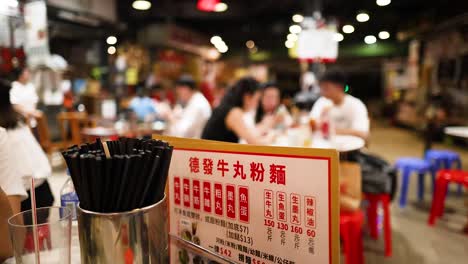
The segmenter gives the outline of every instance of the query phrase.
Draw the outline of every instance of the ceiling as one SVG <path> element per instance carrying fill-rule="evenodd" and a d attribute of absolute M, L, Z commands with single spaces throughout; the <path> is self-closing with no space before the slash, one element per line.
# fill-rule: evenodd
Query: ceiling
<path fill-rule="evenodd" d="M 291 16 L 296 13 L 311 15 L 316 2 L 321 6 L 323 16 L 327 18 L 336 18 L 340 25 L 347 23 L 353 24 L 356 29 L 354 33 L 346 35 L 342 45 L 361 43 L 365 35 L 376 34 L 382 30 L 390 31 L 392 37 L 389 41 L 393 40 L 397 32 L 429 29 L 433 26 L 447 19 L 463 13 L 468 13 L 468 0 L 393 0 L 390 5 L 383 7 L 376 6 L 375 0 L 324 0 L 320 1 L 302 0 L 223 0 L 230 8 L 224 13 L 209 13 L 198 11 L 196 7 L 196 0 L 152 0 L 152 8 L 147 11 L 138 11 L 131 8 L 132 0 L 118 0 L 118 15 L 120 20 L 128 24 L 130 30 L 138 28 L 148 23 L 169 21 L 195 30 L 204 33 L 208 36 L 220 34 L 230 48 L 243 49 L 246 41 L 250 39 L 254 40 L 259 48 L 268 50 L 284 48 L 284 42 L 291 22 Z M 361 10 L 367 12 L 370 16 L 370 21 L 363 23 L 358 23 L 355 19 L 356 14 Z"/>

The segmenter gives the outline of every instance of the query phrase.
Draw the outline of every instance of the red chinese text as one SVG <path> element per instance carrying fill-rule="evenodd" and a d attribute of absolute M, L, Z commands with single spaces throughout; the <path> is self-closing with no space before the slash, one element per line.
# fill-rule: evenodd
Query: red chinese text
<path fill-rule="evenodd" d="M 247 222 L 248 224 L 249 220 L 249 192 L 247 187 L 239 187 L 239 217 L 240 221 Z"/>
<path fill-rule="evenodd" d="M 193 205 L 194 209 L 200 210 L 201 205 L 200 196 L 201 198 L 200 192 L 201 194 L 200 187 L 200 181 L 198 180 L 194 180 L 192 181 L 193 199 Z"/>
<path fill-rule="evenodd" d="M 275 183 L 279 185 L 286 185 L 286 175 L 285 166 L 283 165 L 279 165 L 271 164 L 270 167 L 270 183 Z"/>
<path fill-rule="evenodd" d="M 258 163 L 252 162 L 250 164 L 250 177 L 251 177 L 253 181 L 263 182 L 264 178 L 264 167 L 262 163 Z"/>
<path fill-rule="evenodd" d="M 290 215 L 291 219 L 290 220 L 292 224 L 299 225 L 301 224 L 301 218 L 300 209 L 301 211 L 300 202 L 300 195 L 296 194 L 290 194 L 290 209 L 291 213 Z"/>
<path fill-rule="evenodd" d="M 240 179 L 246 179 L 246 174 L 244 172 L 244 168 L 242 164 L 241 165 L 239 161 L 238 161 L 233 165 L 235 174 L 234 174 L 233 178 L 235 178 L 239 176 L 242 178 Z"/>
<path fill-rule="evenodd" d="M 193 173 L 198 173 L 199 171 L 199 158 L 195 157 L 190 157 L 189 162 L 190 172 Z"/>
<path fill-rule="evenodd" d="M 213 161 L 212 159 L 204 158 L 203 161 L 203 166 L 204 174 L 207 175 L 212 175 L 213 167 Z"/>
<path fill-rule="evenodd" d="M 208 213 L 211 213 L 212 209 L 211 208 L 211 183 L 209 182 L 204 181 L 203 184 L 203 205 L 204 211 Z"/>
<path fill-rule="evenodd" d="M 235 187 L 232 185 L 227 185 L 226 188 L 226 208 L 227 216 L 232 219 L 235 219 L 236 217 L 235 195 Z"/>
<path fill-rule="evenodd" d="M 277 192 L 277 214 L 277 218 L 279 221 L 286 222 L 287 220 L 286 201 L 286 194 L 283 192 Z"/>
<path fill-rule="evenodd" d="M 223 188 L 221 184 L 217 183 L 215 183 L 214 186 L 214 191 L 215 195 L 214 199 L 215 205 L 215 210 L 214 210 L 217 215 L 223 215 Z"/>
<path fill-rule="evenodd" d="M 315 197 L 309 196 L 305 196 L 305 222 L 306 226 L 312 228 L 316 228 L 316 213 L 315 211 L 316 207 L 316 202 Z"/>
<path fill-rule="evenodd" d="M 183 202 L 185 207 L 190 207 L 190 183 L 189 179 L 183 179 Z"/>
<path fill-rule="evenodd" d="M 269 190 L 264 190 L 264 217 L 269 219 L 273 219 L 274 211 L 273 195 L 273 191 Z"/>
<path fill-rule="evenodd" d="M 174 198 L 175 204 L 181 205 L 180 188 L 180 179 L 179 177 L 175 177 L 174 180 Z"/>
<path fill-rule="evenodd" d="M 220 171 L 221 171 L 222 175 L 223 178 L 225 175 L 225 173 L 229 171 L 228 164 L 224 159 L 222 159 L 218 161 L 217 166 L 217 170 Z"/>

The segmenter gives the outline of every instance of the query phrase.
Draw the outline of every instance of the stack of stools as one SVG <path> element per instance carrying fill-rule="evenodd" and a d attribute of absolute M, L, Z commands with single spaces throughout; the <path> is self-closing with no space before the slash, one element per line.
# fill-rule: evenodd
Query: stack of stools
<path fill-rule="evenodd" d="M 468 172 L 459 170 L 440 170 L 437 175 L 436 186 L 435 194 L 434 195 L 430 214 L 428 222 L 429 225 L 432 226 L 435 224 L 435 220 L 443 215 L 444 211 L 444 207 L 445 199 L 449 183 L 456 183 L 460 186 L 464 186 L 468 189 Z"/>

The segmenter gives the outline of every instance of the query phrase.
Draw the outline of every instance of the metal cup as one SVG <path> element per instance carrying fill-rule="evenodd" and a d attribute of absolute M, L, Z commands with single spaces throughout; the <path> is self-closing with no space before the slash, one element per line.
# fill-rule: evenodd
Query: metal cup
<path fill-rule="evenodd" d="M 160 201 L 153 205 L 143 208 L 121 213 L 100 213 L 88 211 L 78 207 L 77 213 L 81 254 L 81 262 L 85 264 L 108 263 L 116 264 L 133 263 L 168 263 L 168 252 L 167 205 L 166 196 Z"/>

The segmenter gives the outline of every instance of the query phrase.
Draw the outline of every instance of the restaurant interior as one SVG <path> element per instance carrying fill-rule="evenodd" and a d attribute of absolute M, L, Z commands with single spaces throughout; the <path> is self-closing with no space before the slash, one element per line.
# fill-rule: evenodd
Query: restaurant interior
<path fill-rule="evenodd" d="M 468 0 L 439 1 L 407 0 L 60 0 L 0 0 L 0 263 L 291 263 L 389 263 L 468 263 Z M 304 224 L 293 223 L 295 189 L 325 183 L 328 188 L 310 187 L 308 194 L 317 198 L 317 223 L 309 224 L 306 193 L 304 193 Z M 215 220 L 195 202 L 201 179 L 208 179 L 213 170 L 222 173 L 222 180 L 213 179 L 214 212 Z M 269 221 L 266 207 L 270 184 L 278 196 L 285 191 L 291 202 Z M 328 156 L 328 181 L 320 176 L 322 167 L 301 157 Z M 250 189 L 250 221 L 243 219 L 244 187 Z M 217 186 L 223 183 L 226 201 L 218 215 Z M 145 252 L 146 234 L 157 236 L 158 241 Z M 264 233 L 255 233 L 255 217 L 258 211 Z M 261 181 L 261 205 L 255 206 L 256 188 Z M 274 239 L 291 234 L 287 239 L 271 246 L 271 231 Z M 291 222 L 282 224 L 281 211 L 290 214 Z M 208 230 L 194 224 L 194 218 L 213 227 Z M 230 203 L 230 183 L 239 199 Z M 214 164 L 202 146 L 217 154 Z M 239 207 L 238 217 L 229 215 L 230 206 Z M 187 195 L 193 198 L 193 209 L 185 205 Z M 181 160 L 192 151 L 188 166 Z M 117 236 L 109 226 L 121 225 Z M 109 243 L 111 236 L 126 246 Z M 280 152 L 286 165 L 278 166 Z M 236 173 L 229 183 L 225 173 Z M 245 155 L 235 160 L 232 153 Z"/>

